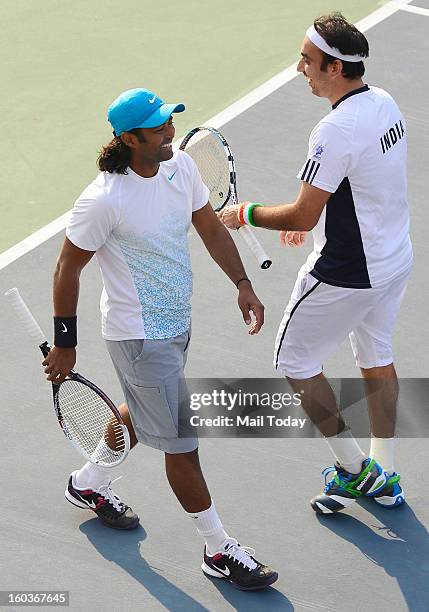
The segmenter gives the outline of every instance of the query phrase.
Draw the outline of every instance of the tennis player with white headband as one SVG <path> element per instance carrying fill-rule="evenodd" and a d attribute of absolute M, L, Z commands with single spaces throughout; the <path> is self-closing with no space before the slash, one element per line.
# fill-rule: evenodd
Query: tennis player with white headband
<path fill-rule="evenodd" d="M 303 407 L 324 436 L 335 458 L 335 465 L 323 472 L 334 474 L 321 493 L 311 500 L 312 508 L 319 513 L 332 513 L 348 507 L 361 495 L 371 496 L 379 505 L 395 508 L 406 500 L 394 462 L 395 413 L 398 391 L 398 383 L 393 362 L 392 333 L 411 269 L 413 256 L 410 238 L 406 172 L 407 136 L 405 120 L 393 98 L 384 90 L 362 83 L 365 68 L 362 60 L 370 55 L 366 37 L 338 12 L 318 17 L 306 32 L 297 69 L 304 75 L 314 95 L 329 99 L 332 109 L 315 127 L 310 135 L 308 155 L 299 173 L 301 188 L 296 200 L 289 204 L 269 206 L 251 202 L 225 208 L 219 217 L 231 229 L 244 223 L 280 231 L 282 244 L 301 245 L 307 232 L 313 230 L 314 249 L 301 269 L 278 331 L 274 357 L 275 366 L 301 394 Z M 348 336 L 366 386 L 371 429 L 371 446 L 368 454 L 364 453 L 340 414 L 333 391 L 323 374 L 323 364 Z"/>
<path fill-rule="evenodd" d="M 322 51 L 326 54 L 338 59 L 342 60 L 344 62 L 362 62 L 363 58 L 361 54 L 344 54 L 338 49 L 329 45 L 326 41 L 317 31 L 314 25 L 308 28 L 306 32 L 306 37 L 316 46 Z"/>

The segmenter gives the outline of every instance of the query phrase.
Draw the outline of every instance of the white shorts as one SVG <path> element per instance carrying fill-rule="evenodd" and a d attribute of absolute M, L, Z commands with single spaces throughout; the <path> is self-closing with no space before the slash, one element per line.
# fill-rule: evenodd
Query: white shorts
<path fill-rule="evenodd" d="M 356 361 L 356 365 L 362 368 L 370 368 L 388 365 L 393 362 L 392 337 L 395 322 L 407 285 L 411 267 L 394 279 L 379 287 L 364 289 L 345 288 L 329 285 L 313 277 L 304 263 L 299 273 L 289 302 L 287 306 L 277 334 L 274 356 L 274 365 L 283 375 L 296 379 L 307 379 L 322 372 L 324 363 L 345 339 L 348 334 Z"/>

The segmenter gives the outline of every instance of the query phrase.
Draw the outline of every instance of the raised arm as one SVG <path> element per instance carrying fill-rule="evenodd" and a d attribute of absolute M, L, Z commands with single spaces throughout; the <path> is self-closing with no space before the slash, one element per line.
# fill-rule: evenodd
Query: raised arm
<path fill-rule="evenodd" d="M 292 230 L 302 232 L 312 230 L 316 224 L 329 198 L 332 194 L 328 192 L 307 183 L 303 182 L 298 196 L 295 202 L 289 204 L 285 204 L 274 206 L 262 206 L 253 209 L 253 220 L 258 227 L 275 230 Z M 222 222 L 231 229 L 238 227 L 241 223 L 238 217 L 239 206 L 230 206 L 222 210 L 219 216 Z"/>

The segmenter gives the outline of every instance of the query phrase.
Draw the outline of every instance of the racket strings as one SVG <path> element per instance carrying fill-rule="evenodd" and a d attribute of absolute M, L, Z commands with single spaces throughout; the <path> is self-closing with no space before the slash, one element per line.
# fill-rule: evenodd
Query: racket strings
<path fill-rule="evenodd" d="M 86 385 L 78 381 L 66 380 L 60 386 L 58 397 L 59 406 L 66 430 L 75 443 L 79 445 L 84 452 L 99 463 L 110 464 L 115 463 L 126 448 L 126 443 L 122 424 L 116 418 L 102 397 Z"/>
<path fill-rule="evenodd" d="M 199 132 L 190 141 L 186 148 L 186 152 L 191 156 L 197 165 L 204 183 L 208 188 L 210 192 L 210 202 L 214 210 L 220 210 L 228 199 L 230 188 L 230 172 L 227 154 L 225 148 L 219 139 L 210 132 Z"/>

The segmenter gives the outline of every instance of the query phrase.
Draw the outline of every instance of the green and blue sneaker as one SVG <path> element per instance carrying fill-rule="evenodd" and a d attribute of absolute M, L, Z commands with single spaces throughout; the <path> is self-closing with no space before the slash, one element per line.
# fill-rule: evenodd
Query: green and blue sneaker
<path fill-rule="evenodd" d="M 325 468 L 322 473 L 325 478 L 325 487 L 322 493 L 315 497 L 311 501 L 311 506 L 317 513 L 324 514 L 330 514 L 345 509 L 354 503 L 361 495 L 373 496 L 380 492 L 386 485 L 387 479 L 387 474 L 379 464 L 373 459 L 367 458 L 362 463 L 362 471 L 358 474 L 353 474 L 347 471 L 338 464 Z M 333 478 L 327 483 L 327 475 L 334 472 Z"/>
<path fill-rule="evenodd" d="M 400 484 L 400 474 L 394 472 L 391 474 L 387 474 L 388 478 L 386 484 L 381 491 L 373 496 L 375 502 L 381 506 L 388 508 L 397 507 L 405 502 L 405 493 Z"/>

